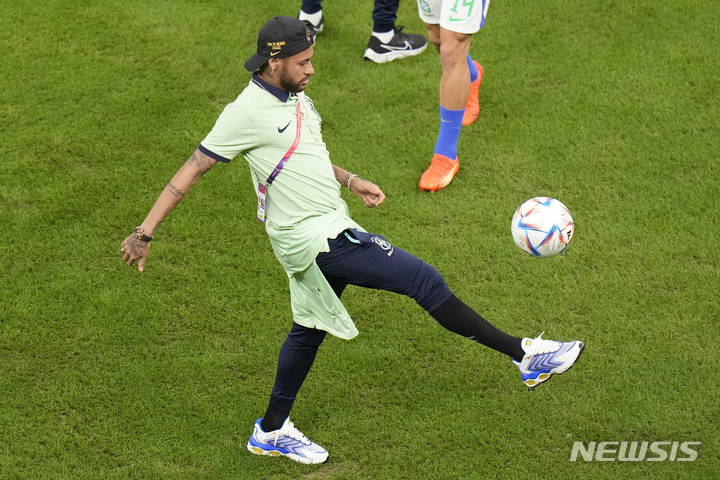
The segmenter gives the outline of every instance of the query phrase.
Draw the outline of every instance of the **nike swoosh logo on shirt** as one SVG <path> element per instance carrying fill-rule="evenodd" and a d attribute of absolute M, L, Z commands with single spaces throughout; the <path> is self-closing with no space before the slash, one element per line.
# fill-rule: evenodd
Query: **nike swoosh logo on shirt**
<path fill-rule="evenodd" d="M 282 128 L 278 127 L 278 131 L 279 133 L 283 133 L 287 128 L 289 125 L 291 121 L 289 121 L 287 125 L 281 129 Z"/>
<path fill-rule="evenodd" d="M 408 50 L 413 49 L 407 40 L 404 42 L 404 46 L 392 46 L 384 44 L 381 44 L 381 48 L 382 47 L 388 50 L 392 50 L 396 51 L 401 50 Z"/>

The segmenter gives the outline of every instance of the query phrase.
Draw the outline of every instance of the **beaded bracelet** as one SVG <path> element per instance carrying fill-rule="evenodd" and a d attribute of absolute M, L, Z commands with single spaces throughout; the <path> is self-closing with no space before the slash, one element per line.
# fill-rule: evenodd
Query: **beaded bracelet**
<path fill-rule="evenodd" d="M 347 188 L 350 189 L 352 181 L 359 176 L 356 174 L 351 174 L 349 178 L 348 179 L 347 184 Z"/>
<path fill-rule="evenodd" d="M 145 232 L 144 228 L 140 226 L 136 226 L 134 230 L 132 235 L 137 239 L 144 242 L 149 242 L 154 238 L 151 236 L 149 236 L 145 234 Z"/>

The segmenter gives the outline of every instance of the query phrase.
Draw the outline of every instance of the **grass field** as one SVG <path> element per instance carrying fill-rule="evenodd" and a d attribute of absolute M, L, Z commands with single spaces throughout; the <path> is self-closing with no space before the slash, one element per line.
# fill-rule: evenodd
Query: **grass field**
<path fill-rule="evenodd" d="M 324 137 L 335 163 L 377 183 L 388 196 L 385 205 L 372 210 L 346 195 L 354 219 L 435 266 L 458 296 L 502 329 L 516 335 L 586 342 L 585 354 L 571 371 L 529 392 L 509 359 L 442 329 L 409 298 L 350 287 L 343 298 L 361 333 L 352 342 L 328 337 L 291 415 L 297 427 L 331 453 L 326 464 L 313 466 L 247 453 L 245 445 L 255 419 L 264 414 L 280 345 L 291 324 L 287 280 L 254 213 L 255 200 L 242 158 L 209 172 L 158 230 L 144 274 L 121 263 L 120 242 L 140 223 L 166 183 L 212 127 L 222 108 L 239 94 L 250 78 L 241 65 L 253 52 L 258 29 L 273 14 L 296 14 L 301 1 L 139 0 L 0 0 L 0 223 L 4 237 L 0 258 L 0 479 L 516 479 L 593 478 L 712 479 L 720 472 L 719 238 L 720 66 L 720 3 L 697 0 L 669 2 L 493 1 L 485 28 L 474 37 L 470 52 L 485 68 L 479 121 L 463 129 L 459 145 L 460 174 L 446 190 L 432 195 L 418 191 L 417 182 L 431 157 L 438 126 L 437 97 L 441 63 L 433 48 L 416 57 L 378 66 L 361 60 L 371 27 L 372 2 L 326 1 L 326 29 L 319 35 L 313 62 L 317 71 L 307 90 L 324 120 Z M 572 211 L 578 232 L 563 255 L 542 261 L 522 254 L 511 241 L 509 220 L 519 203 L 538 194 L 559 197 Z M 701 442 L 695 462 L 568 461 L 576 442 Z M 398 20 L 412 33 L 425 33 L 412 0 L 403 0 Z"/>

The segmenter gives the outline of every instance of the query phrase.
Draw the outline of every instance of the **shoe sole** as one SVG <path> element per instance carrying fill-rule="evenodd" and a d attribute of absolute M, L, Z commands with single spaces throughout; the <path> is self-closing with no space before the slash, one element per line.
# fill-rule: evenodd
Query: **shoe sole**
<path fill-rule="evenodd" d="M 577 356 L 572 363 L 563 369 L 562 367 L 558 367 L 546 373 L 541 373 L 537 378 L 533 379 L 529 379 L 524 381 L 527 387 L 533 388 L 542 383 L 550 379 L 553 374 L 559 375 L 569 370 L 579 359 L 584 350 L 585 346 L 584 343 L 580 342 L 579 351 Z"/>
<path fill-rule="evenodd" d="M 446 175 L 440 183 L 440 185 L 437 189 L 419 187 L 423 191 L 435 192 L 443 189 L 450 184 L 459 170 L 459 163 L 455 169 Z"/>
<path fill-rule="evenodd" d="M 300 456 L 296 454 L 290 453 L 284 453 L 277 450 L 265 450 L 259 447 L 251 445 L 249 442 L 247 445 L 247 450 L 254 454 L 261 455 L 265 455 L 269 456 L 278 457 L 283 456 L 291 459 L 297 462 L 305 464 L 315 464 L 324 463 L 327 459 L 327 455 L 321 460 L 315 460 L 305 457 Z"/>
<path fill-rule="evenodd" d="M 398 59 L 421 54 L 427 46 L 426 44 L 419 48 L 412 50 L 405 50 L 391 51 L 387 53 L 380 53 L 376 52 L 370 48 L 367 48 L 364 55 L 365 60 L 377 63 L 386 63 Z"/>

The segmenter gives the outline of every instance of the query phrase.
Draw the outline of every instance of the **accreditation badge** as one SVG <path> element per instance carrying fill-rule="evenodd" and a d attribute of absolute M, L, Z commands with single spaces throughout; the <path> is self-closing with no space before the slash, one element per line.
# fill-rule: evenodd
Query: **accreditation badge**
<path fill-rule="evenodd" d="M 265 212 L 266 190 L 266 186 L 262 182 L 258 182 L 257 192 L 257 220 L 264 224 L 265 222 Z"/>

